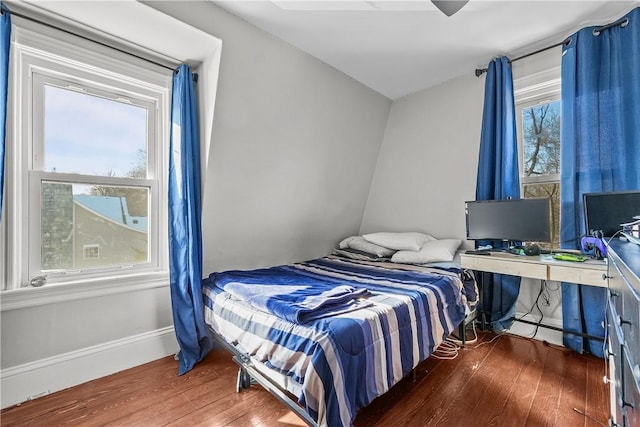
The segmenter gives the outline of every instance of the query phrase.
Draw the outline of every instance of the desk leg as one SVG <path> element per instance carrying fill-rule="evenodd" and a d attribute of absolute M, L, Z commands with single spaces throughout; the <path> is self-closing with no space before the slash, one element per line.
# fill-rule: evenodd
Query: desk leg
<path fill-rule="evenodd" d="M 490 282 L 490 273 L 477 271 L 475 273 L 477 284 L 478 282 L 480 300 L 478 304 L 478 313 L 480 317 L 480 329 L 484 331 L 487 330 L 489 323 L 487 320 L 487 312 L 485 309 L 484 301 L 491 301 L 491 290 L 488 285 Z"/>

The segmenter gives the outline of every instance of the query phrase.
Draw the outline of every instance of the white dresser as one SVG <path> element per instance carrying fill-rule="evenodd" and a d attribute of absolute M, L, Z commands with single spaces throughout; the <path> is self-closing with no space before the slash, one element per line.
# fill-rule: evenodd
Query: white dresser
<path fill-rule="evenodd" d="M 609 299 L 607 309 L 608 342 L 605 355 L 608 360 L 608 378 L 610 382 L 611 400 L 611 416 L 610 425 L 615 426 L 640 427 L 640 246 L 615 239 L 610 243 L 608 249 L 608 271 Z"/>

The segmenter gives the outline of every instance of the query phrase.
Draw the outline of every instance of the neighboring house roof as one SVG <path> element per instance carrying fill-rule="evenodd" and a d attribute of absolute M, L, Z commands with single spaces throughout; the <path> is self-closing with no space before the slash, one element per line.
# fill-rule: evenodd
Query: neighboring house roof
<path fill-rule="evenodd" d="M 92 211 L 115 222 L 129 227 L 142 232 L 148 233 L 148 217 L 143 217 L 131 216 L 128 211 L 127 202 L 125 197 L 89 195 L 74 195 L 73 197 L 75 202 Z"/>

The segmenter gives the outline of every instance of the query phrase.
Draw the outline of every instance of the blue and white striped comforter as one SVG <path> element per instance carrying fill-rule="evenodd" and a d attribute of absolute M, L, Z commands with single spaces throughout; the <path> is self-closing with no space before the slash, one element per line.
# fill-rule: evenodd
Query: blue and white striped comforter
<path fill-rule="evenodd" d="M 205 283 L 205 318 L 210 327 L 229 342 L 236 343 L 255 360 L 286 376 L 300 387 L 289 387 L 289 391 L 296 393 L 300 403 L 319 425 L 338 426 L 350 426 L 359 409 L 364 407 L 399 381 L 432 352 L 464 318 L 466 303 L 462 282 L 457 274 L 439 269 L 410 265 L 352 260 L 333 256 L 290 265 L 305 274 L 322 275 L 343 280 L 345 285 L 367 288 L 371 293 L 366 298 L 369 305 L 354 311 L 318 319 L 305 324 L 296 324 L 266 312 L 259 311 L 218 288 L 206 278 Z"/>

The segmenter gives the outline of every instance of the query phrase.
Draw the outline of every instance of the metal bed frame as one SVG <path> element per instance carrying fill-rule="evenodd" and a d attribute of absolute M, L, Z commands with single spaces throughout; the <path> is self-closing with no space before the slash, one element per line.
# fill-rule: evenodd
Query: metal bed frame
<path fill-rule="evenodd" d="M 284 404 L 303 420 L 309 427 L 318 427 L 317 423 L 298 403 L 295 396 L 283 388 L 256 368 L 254 362 L 249 355 L 241 351 L 234 345 L 229 343 L 218 333 L 209 327 L 215 339 L 228 351 L 233 355 L 232 359 L 239 367 L 236 383 L 236 392 L 239 393 L 244 390 L 249 389 L 252 384 L 258 384 Z M 466 316 L 462 321 L 458 327 L 458 332 L 461 336 L 462 346 L 465 346 L 465 326 L 476 319 L 475 310 Z M 416 376 L 415 367 L 407 376 L 411 376 L 415 382 Z"/>
<path fill-rule="evenodd" d="M 233 355 L 232 359 L 239 367 L 236 385 L 236 392 L 240 393 L 242 390 L 249 389 L 252 383 L 256 383 L 260 385 L 299 416 L 308 425 L 312 427 L 318 427 L 317 423 L 297 402 L 295 397 L 286 390 L 282 388 L 271 379 L 266 376 L 255 367 L 254 363 L 248 355 L 239 350 L 236 346 L 229 343 L 216 332 L 209 328 L 216 340 L 228 351 Z"/>

